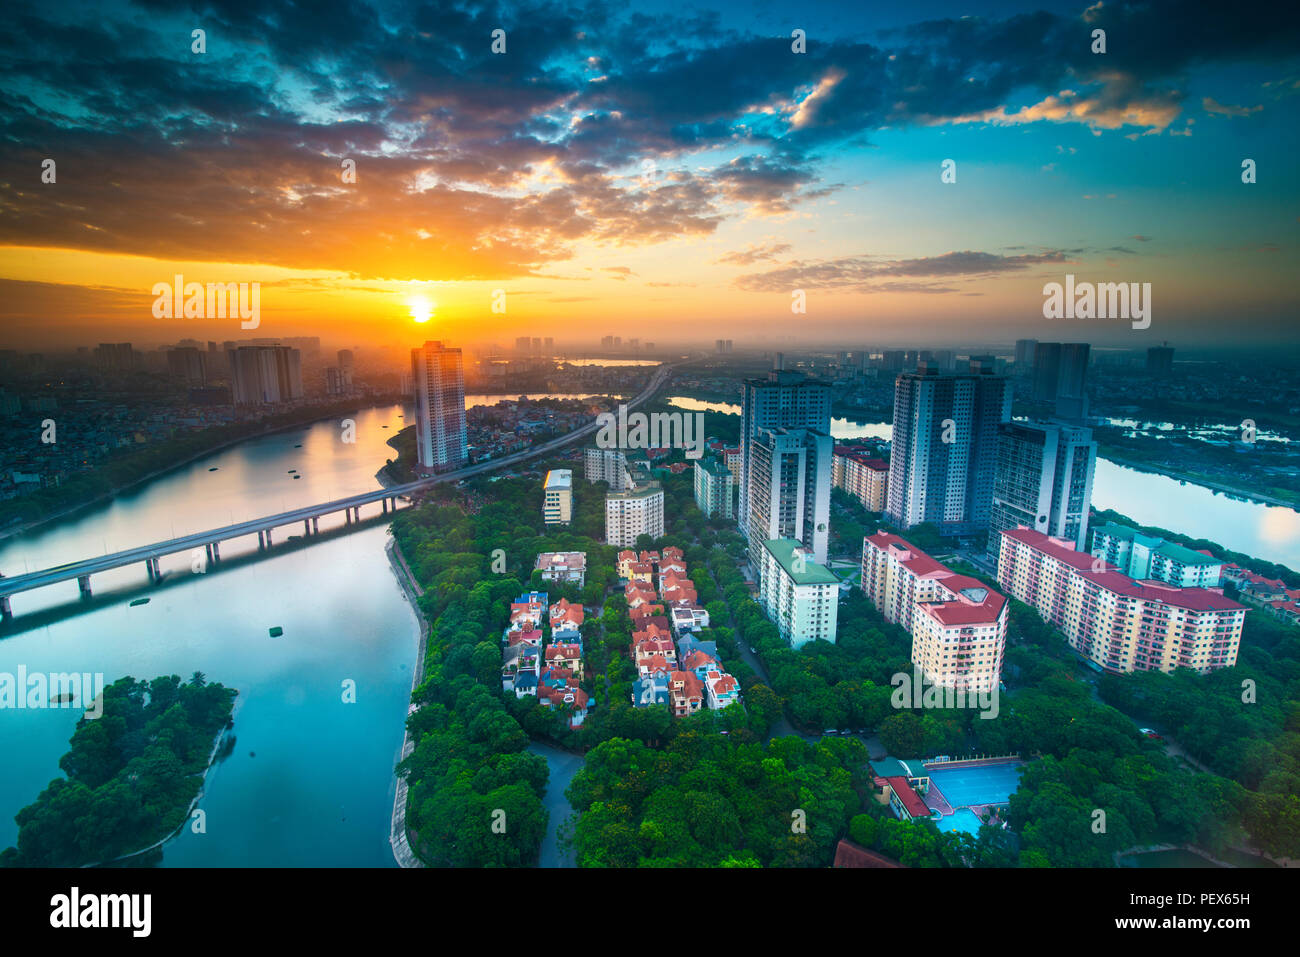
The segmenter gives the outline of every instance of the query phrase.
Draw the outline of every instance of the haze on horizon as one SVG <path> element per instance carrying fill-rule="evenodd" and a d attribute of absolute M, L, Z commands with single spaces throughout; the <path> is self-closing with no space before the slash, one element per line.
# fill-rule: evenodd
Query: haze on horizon
<path fill-rule="evenodd" d="M 1153 345 L 1251 347 L 1295 341 L 1300 193 L 1294 173 L 1300 134 L 1300 10 L 1241 11 L 1222 2 L 998 3 L 974 11 L 953 0 L 897 5 L 804 4 L 793 10 L 717 1 L 694 15 L 657 0 L 630 14 L 617 6 L 363 3 L 329 16 L 298 17 L 288 2 L 221 2 L 160 10 L 152 3 L 25 5 L 0 41 L 0 84 L 6 103 L 0 174 L 0 347 L 46 349 L 106 341 L 162 342 L 318 335 L 324 342 L 403 346 L 432 337 L 467 346 L 551 336 L 562 349 L 614 335 L 665 344 L 732 338 L 738 349 L 960 344 L 1034 338 L 1138 349 Z M 1044 320 L 1042 287 L 1071 273 L 1080 281 L 1152 283 L 1152 327 L 1134 331 L 1125 320 Z M 261 282 L 261 325 L 242 331 L 237 320 L 154 319 L 152 287 L 179 274 L 189 282 Z M 793 290 L 807 294 L 807 314 L 791 314 Z M 191 52 L 193 28 L 206 30 L 206 53 Z M 806 53 L 792 52 L 791 30 L 807 31 Z M 1093 30 L 1106 30 L 1107 52 L 1091 52 Z M 506 52 L 492 53 L 492 30 L 506 30 Z M 43 160 L 56 160 L 56 182 L 41 182 Z M 1255 161 L 1257 182 L 1241 182 L 1245 158 Z M 356 161 L 356 182 L 342 180 L 344 160 Z M 496 291 L 505 292 L 505 313 L 491 311 Z M 949 158 L 957 181 L 940 180 Z M 412 320 L 427 300 L 429 322 Z"/>

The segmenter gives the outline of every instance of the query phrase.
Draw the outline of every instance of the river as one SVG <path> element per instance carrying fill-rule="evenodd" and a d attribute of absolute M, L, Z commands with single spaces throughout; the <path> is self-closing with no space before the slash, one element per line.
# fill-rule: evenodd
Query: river
<path fill-rule="evenodd" d="M 196 574 L 186 553 L 161 559 L 165 587 L 149 588 L 143 564 L 94 575 L 95 604 L 80 611 L 75 581 L 14 596 L 15 621 L 0 640 L 0 672 L 102 672 L 107 683 L 126 675 L 142 678 L 202 671 L 208 679 L 237 688 L 234 750 L 210 770 L 201 806 L 206 816 L 205 834 L 186 829 L 163 847 L 163 866 L 395 866 L 388 839 L 395 784 L 392 771 L 400 750 L 419 633 L 417 619 L 402 595 L 384 551 L 389 532 L 381 524 L 246 564 L 230 560 L 256 551 L 256 535 L 221 543 L 222 565 Z M 406 424 L 411 408 L 389 406 L 356 412 L 355 444 L 344 442 L 341 423 L 331 421 L 250 440 L 196 461 L 77 516 L 0 542 L 0 572 L 11 575 L 378 488 L 375 472 L 395 453 L 386 441 Z M 72 709 L 0 710 L 0 849 L 13 843 L 18 832 L 13 816 L 55 778 L 80 712 Z M 276 529 L 276 543 L 303 532 L 301 526 Z M 342 515 L 320 519 L 321 532 L 344 524 Z M 467 396 L 467 405 L 495 403 L 501 396 Z M 130 599 L 150 595 L 150 603 L 130 608 Z M 355 703 L 345 703 L 345 686 L 355 686 Z M 268 637 L 272 625 L 284 628 L 281 638 Z"/>
<path fill-rule="evenodd" d="M 1229 549 L 1300 570 L 1300 511 L 1231 497 L 1220 492 L 1155 473 L 1140 472 L 1099 457 L 1096 468 L 1092 502 L 1097 509 L 1113 509 L 1144 525 L 1154 526 L 1219 543 Z M 832 420 L 831 433 L 835 439 L 877 438 L 889 441 L 893 435 L 890 423 L 860 423 L 838 418 Z M 741 410 L 737 403 L 711 402 L 680 396 L 669 397 L 670 404 L 688 411 L 711 411 L 739 415 Z"/>

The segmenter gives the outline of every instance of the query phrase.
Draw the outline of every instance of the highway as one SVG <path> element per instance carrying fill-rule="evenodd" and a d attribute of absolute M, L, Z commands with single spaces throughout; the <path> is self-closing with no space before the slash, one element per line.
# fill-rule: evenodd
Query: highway
<path fill-rule="evenodd" d="M 269 533 L 276 527 L 311 521 L 327 514 L 355 510 L 358 518 L 360 506 L 377 502 L 391 503 L 395 511 L 398 500 L 440 483 L 460 481 L 523 462 L 567 446 L 595 434 L 599 426 L 594 419 L 591 423 L 560 437 L 517 453 L 415 481 L 192 534 L 11 577 L 0 576 L 0 609 L 6 618 L 10 615 L 9 598 L 14 594 L 74 579 L 82 580 L 83 593 L 89 593 L 88 579 L 92 574 L 139 562 L 147 563 L 151 575 L 157 575 L 156 561 L 161 557 L 198 548 L 216 545 L 220 542 L 253 534 Z M 648 401 L 666 384 L 677 365 L 660 365 L 643 391 L 625 403 L 630 410 Z"/>

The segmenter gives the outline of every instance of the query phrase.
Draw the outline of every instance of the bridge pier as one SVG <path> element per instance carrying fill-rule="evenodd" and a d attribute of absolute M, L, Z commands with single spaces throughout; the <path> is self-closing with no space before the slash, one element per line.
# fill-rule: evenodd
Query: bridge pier
<path fill-rule="evenodd" d="M 272 529 L 268 528 L 265 532 L 265 537 L 266 547 L 271 547 L 272 543 Z"/>
<path fill-rule="evenodd" d="M 382 511 L 383 514 L 387 514 L 388 510 L 388 499 L 386 498 L 382 500 L 381 499 Z"/>
<path fill-rule="evenodd" d="M 310 520 L 308 519 L 304 519 L 304 537 L 311 535 Z"/>
<path fill-rule="evenodd" d="M 162 578 L 159 567 L 159 560 L 156 558 L 147 559 L 146 564 L 149 578 L 151 582 L 156 584 L 162 580 Z"/>
<path fill-rule="evenodd" d="M 214 549 L 213 543 L 210 543 L 205 546 L 206 562 L 209 565 L 213 564 L 215 560 Z"/>
<path fill-rule="evenodd" d="M 349 525 L 352 524 L 352 509 L 349 507 L 345 509 L 345 525 Z"/>
<path fill-rule="evenodd" d="M 319 517 L 314 517 L 311 519 L 312 533 L 317 535 L 319 531 L 318 522 L 319 524 Z"/>
<path fill-rule="evenodd" d="M 4 620 L 10 620 L 13 616 L 11 605 L 11 600 L 9 596 L 0 597 L 0 617 Z"/>
<path fill-rule="evenodd" d="M 220 561 L 219 546 L 219 542 L 213 542 L 210 546 L 211 553 L 213 561 Z"/>
<path fill-rule="evenodd" d="M 266 547 L 266 544 L 264 532 L 260 531 L 258 533 L 258 549 L 263 551 Z"/>
<path fill-rule="evenodd" d="M 81 597 L 85 599 L 91 598 L 92 594 L 89 575 L 79 576 L 77 580 L 79 587 Z"/>

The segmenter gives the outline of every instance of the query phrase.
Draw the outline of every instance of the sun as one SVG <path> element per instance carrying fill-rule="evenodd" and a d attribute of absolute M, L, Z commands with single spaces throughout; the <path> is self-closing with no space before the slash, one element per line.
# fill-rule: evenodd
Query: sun
<path fill-rule="evenodd" d="M 436 304 L 423 294 L 410 297 L 407 301 L 412 319 L 417 323 L 427 323 L 433 316 Z"/>

